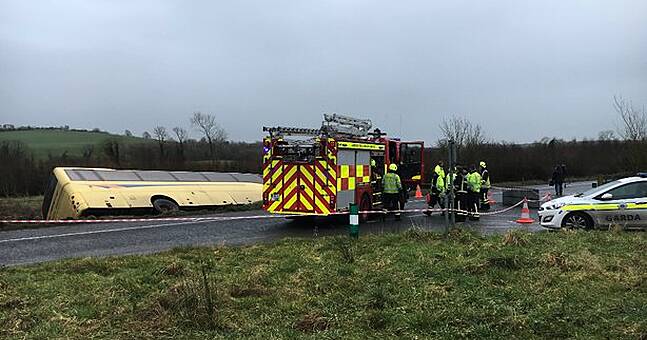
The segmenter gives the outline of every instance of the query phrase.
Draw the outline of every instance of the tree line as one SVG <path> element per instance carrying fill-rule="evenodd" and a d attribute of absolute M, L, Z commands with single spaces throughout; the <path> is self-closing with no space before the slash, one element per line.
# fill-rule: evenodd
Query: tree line
<path fill-rule="evenodd" d="M 226 132 L 218 123 L 214 115 L 197 112 L 189 118 L 192 128 L 201 135 L 199 139 L 190 138 L 189 130 L 181 127 L 168 128 L 160 126 L 153 127 L 152 134 L 144 132 L 145 140 L 140 143 L 125 142 L 117 138 L 109 138 L 102 145 L 87 145 L 80 156 L 51 155 L 46 159 L 36 159 L 25 145 L 16 141 L 0 141 L 0 196 L 33 195 L 42 193 L 53 168 L 57 166 L 71 166 L 206 171 L 227 171 L 259 173 L 261 169 L 262 143 L 245 143 L 228 141 Z M 441 136 L 434 147 L 425 149 L 426 178 L 430 178 L 432 165 L 447 156 L 446 141 L 452 138 L 458 146 L 459 163 L 466 165 L 478 164 L 482 159 L 487 162 L 494 182 L 533 180 L 549 180 L 554 164 L 566 164 L 569 177 L 596 177 L 600 175 L 629 175 L 639 171 L 647 171 L 647 113 L 622 97 L 614 97 L 613 105 L 622 123 L 616 131 L 602 131 L 596 140 L 568 141 L 555 138 L 545 138 L 534 143 L 522 145 L 489 140 L 481 126 L 457 115 L 444 119 L 439 126 Z M 132 135 L 131 131 L 125 131 L 125 135 Z"/>
<path fill-rule="evenodd" d="M 153 169 L 260 173 L 262 146 L 260 142 L 251 143 L 227 141 L 227 132 L 217 123 L 215 116 L 197 111 L 191 117 L 190 121 L 193 127 L 200 135 L 199 139 L 190 138 L 189 130 L 179 127 L 175 127 L 169 130 L 161 126 L 154 127 L 151 137 L 138 143 L 115 137 L 106 139 L 101 145 L 85 145 L 80 155 L 70 155 L 66 152 L 56 155 L 49 154 L 46 159 L 37 159 L 25 144 L 18 141 L 0 141 L 0 196 L 21 196 L 42 194 L 54 167 L 68 166 L 73 167 L 103 167 L 127 169 Z M 133 135 L 128 130 L 125 135 Z"/>

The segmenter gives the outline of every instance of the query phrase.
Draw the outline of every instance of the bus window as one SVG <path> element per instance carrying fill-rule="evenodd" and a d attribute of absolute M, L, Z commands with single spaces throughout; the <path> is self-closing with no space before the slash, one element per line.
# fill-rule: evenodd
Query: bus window
<path fill-rule="evenodd" d="M 91 181 L 101 181 L 102 179 L 92 170 L 82 170 L 79 169 L 75 170 L 65 170 L 66 173 L 70 179 L 70 180 Z"/>
<path fill-rule="evenodd" d="M 134 171 L 128 170 L 107 171 L 103 170 L 97 170 L 96 173 L 105 181 L 139 181 L 141 180 Z"/>
<path fill-rule="evenodd" d="M 161 182 L 176 181 L 176 180 L 169 172 L 163 171 L 136 171 L 137 175 L 144 181 L 159 181 Z"/>
<path fill-rule="evenodd" d="M 199 172 L 172 172 L 172 175 L 178 179 L 179 181 L 188 182 L 205 182 L 209 180 Z"/>

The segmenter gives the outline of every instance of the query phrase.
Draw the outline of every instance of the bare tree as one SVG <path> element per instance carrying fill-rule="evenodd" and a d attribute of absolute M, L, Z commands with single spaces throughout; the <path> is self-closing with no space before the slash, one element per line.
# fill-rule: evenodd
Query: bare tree
<path fill-rule="evenodd" d="M 624 140 L 639 141 L 647 139 L 647 114 L 644 107 L 640 110 L 635 108 L 632 102 L 627 100 L 621 96 L 613 96 L 613 106 L 615 110 L 620 116 L 623 125 L 618 129 L 618 133 Z"/>
<path fill-rule="evenodd" d="M 176 136 L 179 143 L 182 144 L 188 139 L 188 132 L 186 129 L 179 127 L 174 127 L 172 130 Z"/>
<path fill-rule="evenodd" d="M 178 145 L 179 156 L 182 161 L 184 161 L 184 144 L 188 138 L 188 132 L 186 129 L 179 127 L 174 127 L 172 130 L 176 136 L 177 137 Z"/>
<path fill-rule="evenodd" d="M 212 163 L 214 159 L 214 145 L 217 143 L 221 143 L 225 141 L 227 137 L 226 131 L 216 122 L 215 116 L 199 112 L 195 112 L 191 118 L 191 122 L 194 127 L 203 134 L 209 146 L 210 156 Z"/>
<path fill-rule="evenodd" d="M 161 126 L 158 126 L 154 128 L 153 133 L 158 143 L 160 150 L 160 157 L 163 158 L 164 154 L 164 145 L 168 139 L 169 136 L 165 127 Z"/>
<path fill-rule="evenodd" d="M 474 124 L 465 118 L 454 116 L 443 119 L 439 127 L 442 135 L 442 139 L 438 141 L 438 145 L 444 145 L 446 140 L 454 140 L 457 146 L 461 147 L 470 146 L 474 146 L 486 143 L 487 140 L 481 126 L 478 124 Z"/>
<path fill-rule="evenodd" d="M 612 130 L 603 130 L 598 133 L 598 140 L 601 141 L 611 141 L 616 140 L 615 132 Z"/>

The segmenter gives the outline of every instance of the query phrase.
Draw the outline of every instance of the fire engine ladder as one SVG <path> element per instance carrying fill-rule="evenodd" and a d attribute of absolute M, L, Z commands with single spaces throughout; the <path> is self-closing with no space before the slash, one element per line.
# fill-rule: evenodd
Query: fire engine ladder
<path fill-rule="evenodd" d="M 322 124 L 322 131 L 331 136 L 361 137 L 367 137 L 372 126 L 371 120 L 367 119 L 360 119 L 342 115 L 335 113 L 330 114 L 324 114 L 324 121 Z"/>
<path fill-rule="evenodd" d="M 284 127 L 278 126 L 280 127 L 263 127 L 263 131 L 269 133 L 272 138 L 288 136 L 317 136 L 321 135 L 321 129 L 315 129 L 292 127 Z"/>

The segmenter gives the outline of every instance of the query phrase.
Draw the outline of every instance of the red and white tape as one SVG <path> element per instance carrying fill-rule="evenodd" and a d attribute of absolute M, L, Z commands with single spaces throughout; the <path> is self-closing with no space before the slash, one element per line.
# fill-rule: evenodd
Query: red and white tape
<path fill-rule="evenodd" d="M 196 222 L 244 220 L 284 218 L 290 215 L 252 215 L 250 216 L 217 216 L 195 217 L 171 217 L 149 218 L 126 218 L 104 219 L 75 219 L 53 220 L 44 220 L 32 219 L 28 220 L 14 219 L 10 219 L 0 220 L 0 224 L 56 224 L 117 223 L 148 222 Z M 360 214 L 376 214 L 383 215 L 395 213 L 405 214 L 412 213 L 424 213 L 447 212 L 447 209 L 434 209 L 422 208 L 424 209 L 386 210 L 359 211 Z M 507 212 L 521 205 L 524 201 L 522 200 L 514 205 L 501 210 L 485 212 L 480 213 L 481 216 L 487 216 L 499 214 Z M 293 215 L 294 217 L 321 216 L 316 214 L 305 214 L 303 215 Z M 349 212 L 335 212 L 328 216 L 341 215 L 347 215 Z M 550 197 L 550 194 L 546 194 L 542 199 L 533 201 L 543 201 Z M 457 212 L 468 213 L 467 211 L 454 209 L 453 211 Z"/>

